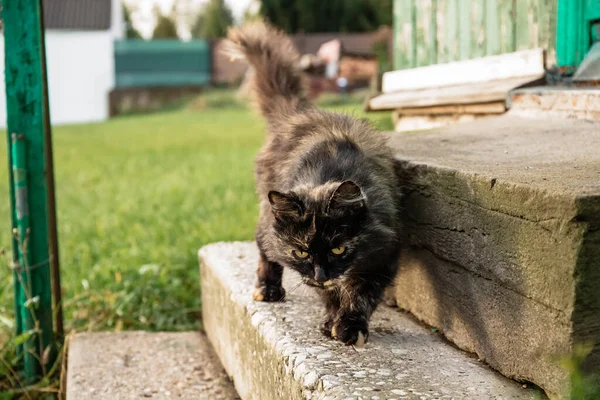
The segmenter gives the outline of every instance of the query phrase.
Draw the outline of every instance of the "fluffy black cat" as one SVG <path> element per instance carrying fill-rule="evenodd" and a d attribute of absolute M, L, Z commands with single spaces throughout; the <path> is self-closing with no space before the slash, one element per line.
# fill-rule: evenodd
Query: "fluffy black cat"
<path fill-rule="evenodd" d="M 253 70 L 251 83 L 257 106 L 267 122 L 266 142 L 256 160 L 256 180 L 260 203 L 260 216 L 256 234 L 260 255 L 257 286 L 253 296 L 256 301 L 282 301 L 285 296 L 282 280 L 283 268 L 290 268 L 300 273 L 305 283 L 318 289 L 326 308 L 326 316 L 322 328 L 323 333 L 350 345 L 362 345 L 368 338 L 369 318 L 382 298 L 385 288 L 391 284 L 396 274 L 400 235 L 398 187 L 393 165 L 393 156 L 384 136 L 366 122 L 348 116 L 317 109 L 304 97 L 301 73 L 297 68 L 299 56 L 290 39 L 278 30 L 262 22 L 256 22 L 229 31 L 232 57 L 246 58 Z"/>

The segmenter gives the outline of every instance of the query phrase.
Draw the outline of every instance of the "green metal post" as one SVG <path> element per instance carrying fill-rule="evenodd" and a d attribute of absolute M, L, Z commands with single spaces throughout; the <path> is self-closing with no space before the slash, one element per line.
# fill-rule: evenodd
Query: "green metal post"
<path fill-rule="evenodd" d="M 10 135 L 11 143 L 10 151 L 12 162 L 13 191 L 15 195 L 15 208 L 13 212 L 16 224 L 13 230 L 13 236 L 17 242 L 17 246 L 14 250 L 17 257 L 14 270 L 15 276 L 15 286 L 19 295 L 15 299 L 17 306 L 16 318 L 19 323 L 20 335 L 25 328 L 25 335 L 36 331 L 34 316 L 20 300 L 32 298 L 31 272 L 28 268 L 31 264 L 29 245 L 30 224 L 29 215 L 28 195 L 26 142 L 24 135 L 14 133 Z M 27 340 L 19 351 L 25 355 L 25 360 L 29 358 L 31 354 L 35 354 L 35 344 L 33 340 Z M 36 374 L 35 370 L 31 371 L 31 367 L 35 368 L 35 364 L 25 361 L 26 374 Z M 29 309 L 33 309 L 35 305 L 35 300 L 28 303 Z"/>
<path fill-rule="evenodd" d="M 14 159 L 13 153 L 17 151 L 13 147 L 13 135 L 7 135 L 8 141 L 7 151 L 9 162 L 9 174 L 11 211 L 16 209 L 15 177 L 13 173 L 15 165 L 13 165 Z M 19 271 L 15 268 L 13 271 L 14 292 L 16 331 L 17 336 L 19 336 L 23 333 L 23 329 L 21 315 L 21 306 L 18 300 L 21 296 L 22 287 L 19 283 L 20 275 L 18 275 Z M 18 249 L 19 243 L 18 236 L 18 232 L 14 231 L 12 236 L 13 252 L 13 265 L 19 265 L 19 257 L 20 255 Z M 17 217 L 16 212 L 11 212 L 11 227 L 17 230 Z M 17 354 L 21 355 L 23 351 L 23 345 L 19 345 L 17 348 Z"/>
<path fill-rule="evenodd" d="M 45 121 L 47 110 L 45 92 L 44 53 L 42 44 L 44 39 L 40 1 L 36 0 L 18 1 L 3 1 L 2 15 L 4 24 L 5 56 L 5 73 L 7 108 L 7 132 L 11 145 L 9 155 L 10 170 L 11 204 L 13 212 L 13 226 L 16 230 L 14 252 L 18 257 L 16 276 L 17 327 L 20 333 L 31 334 L 22 349 L 24 367 L 27 381 L 34 381 L 42 375 L 48 363 L 52 363 L 52 348 L 54 341 L 52 318 L 52 306 L 49 245 L 48 238 L 48 217 L 49 213 L 48 200 L 47 151 L 51 144 L 47 138 Z"/>
<path fill-rule="evenodd" d="M 47 188 L 48 222 L 48 235 L 52 284 L 53 301 L 55 320 L 55 331 L 57 340 L 61 342 L 64 340 L 63 311 L 62 304 L 62 290 L 60 276 L 59 249 L 58 244 L 58 226 L 56 214 L 56 205 L 54 175 L 54 161 L 52 141 L 52 133 L 50 117 L 46 57 L 46 53 L 44 36 L 45 31 L 43 1 L 39 1 L 40 7 L 40 29 L 42 33 L 41 47 L 42 75 L 44 94 L 44 119 L 45 163 L 45 172 Z"/>

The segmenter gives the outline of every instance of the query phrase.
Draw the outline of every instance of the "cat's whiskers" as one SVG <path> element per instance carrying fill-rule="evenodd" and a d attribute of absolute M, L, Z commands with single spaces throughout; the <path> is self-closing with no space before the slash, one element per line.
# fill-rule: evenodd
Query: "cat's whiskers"
<path fill-rule="evenodd" d="M 306 285 L 303 285 L 302 288 L 302 292 L 301 296 L 304 296 L 302 297 L 306 296 L 308 287 L 310 286 Z"/>
<path fill-rule="evenodd" d="M 295 285 L 290 289 L 287 292 L 288 295 L 292 293 L 301 286 L 302 286 L 303 282 L 299 282 L 299 283 Z M 284 298 L 282 297 L 283 298 L 279 300 L 281 300 Z"/>

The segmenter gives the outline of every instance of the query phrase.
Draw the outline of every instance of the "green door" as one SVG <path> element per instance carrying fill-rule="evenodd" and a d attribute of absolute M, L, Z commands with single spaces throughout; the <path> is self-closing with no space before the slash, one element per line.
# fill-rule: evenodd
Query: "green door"
<path fill-rule="evenodd" d="M 559 0 L 558 5 L 557 42 L 557 65 L 567 72 L 573 72 L 582 61 L 594 42 L 600 40 L 600 0 Z"/>
<path fill-rule="evenodd" d="M 600 0 L 587 0 L 586 13 L 586 17 L 587 21 L 590 26 L 591 34 L 591 38 L 593 42 L 600 41 Z"/>

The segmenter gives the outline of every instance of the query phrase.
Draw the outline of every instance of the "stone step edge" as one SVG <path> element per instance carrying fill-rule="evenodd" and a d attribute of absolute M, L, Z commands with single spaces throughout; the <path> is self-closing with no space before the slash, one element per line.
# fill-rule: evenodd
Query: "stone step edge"
<path fill-rule="evenodd" d="M 254 243 L 217 243 L 202 248 L 199 253 L 201 269 L 202 303 L 205 329 L 210 340 L 243 399 L 350 398 L 358 399 L 411 398 L 502 398 L 527 399 L 534 398 L 534 394 L 522 389 L 520 385 L 503 377 L 469 355 L 456 348 L 397 310 L 381 306 L 372 320 L 371 339 L 365 349 L 353 349 L 322 337 L 316 330 L 318 317 L 297 316 L 296 312 L 315 313 L 317 309 L 314 301 L 291 292 L 286 303 L 256 303 L 250 300 L 257 253 Z M 296 282 L 284 276 L 288 290 Z M 373 361 L 381 370 L 364 367 Z"/>

